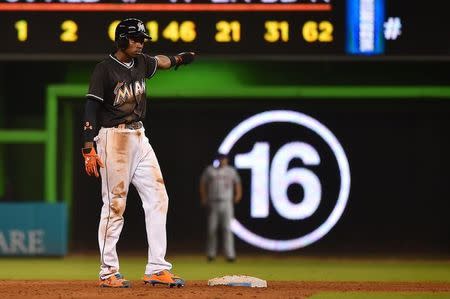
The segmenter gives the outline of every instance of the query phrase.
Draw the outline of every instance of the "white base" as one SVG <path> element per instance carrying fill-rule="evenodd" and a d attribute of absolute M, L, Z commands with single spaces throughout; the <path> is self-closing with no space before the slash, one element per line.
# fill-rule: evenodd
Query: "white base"
<path fill-rule="evenodd" d="M 226 276 L 215 278 L 208 280 L 208 286 L 216 286 L 218 285 L 233 286 L 258 287 L 262 288 L 266 288 L 267 286 L 267 281 L 257 278 L 249 276 L 241 275 L 234 275 L 230 276 Z"/>

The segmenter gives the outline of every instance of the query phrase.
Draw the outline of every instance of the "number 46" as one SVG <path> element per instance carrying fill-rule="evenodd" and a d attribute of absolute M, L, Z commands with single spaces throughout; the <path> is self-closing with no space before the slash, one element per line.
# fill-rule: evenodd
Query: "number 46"
<path fill-rule="evenodd" d="M 287 219 L 294 220 L 298 220 L 307 218 L 314 214 L 320 204 L 322 187 L 319 179 L 311 170 L 304 168 L 294 168 L 288 169 L 290 161 L 295 158 L 301 159 L 306 166 L 315 166 L 320 164 L 320 158 L 318 153 L 311 145 L 301 142 L 293 142 L 286 144 L 280 148 L 274 156 L 269 174 L 270 145 L 266 142 L 257 142 L 249 153 L 241 154 L 237 154 L 235 158 L 235 164 L 237 168 L 246 169 L 251 169 L 252 176 L 251 181 L 251 198 L 250 203 L 251 217 L 256 218 L 266 218 L 269 214 L 269 178 L 270 180 L 270 196 L 276 210 L 279 214 Z M 301 185 L 304 191 L 304 197 L 302 201 L 298 203 L 290 202 L 287 192 L 290 185 L 295 183 Z"/>

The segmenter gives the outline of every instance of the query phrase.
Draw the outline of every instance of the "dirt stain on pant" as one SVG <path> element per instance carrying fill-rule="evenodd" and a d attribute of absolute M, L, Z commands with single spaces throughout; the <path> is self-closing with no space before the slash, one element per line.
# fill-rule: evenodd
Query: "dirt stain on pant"
<path fill-rule="evenodd" d="M 115 132 L 113 141 L 113 145 L 111 154 L 112 160 L 115 161 L 116 168 L 115 170 L 119 172 L 125 171 L 128 169 L 129 153 L 129 149 L 128 147 L 130 139 L 130 135 L 124 132 Z"/>
<path fill-rule="evenodd" d="M 152 171 L 154 175 L 155 179 L 155 183 L 154 185 L 156 190 L 155 190 L 157 194 L 157 201 L 155 207 L 156 210 L 163 214 L 166 214 L 168 210 L 168 196 L 165 188 L 165 184 L 162 175 L 161 170 L 156 167 L 152 167 Z"/>
<path fill-rule="evenodd" d="M 167 214 L 168 208 L 168 197 L 166 192 L 163 188 L 162 190 L 158 190 L 159 195 L 159 199 L 157 204 L 157 208 L 161 214 Z"/>
<path fill-rule="evenodd" d="M 128 151 L 128 146 L 130 135 L 125 132 L 115 132 L 114 137 L 114 151 L 116 152 L 123 153 Z"/>
<path fill-rule="evenodd" d="M 123 180 L 120 183 L 115 186 L 112 190 L 113 197 L 112 200 L 110 207 L 113 213 L 117 215 L 122 216 L 124 212 L 126 203 L 126 198 L 127 192 L 125 188 L 125 184 Z"/>

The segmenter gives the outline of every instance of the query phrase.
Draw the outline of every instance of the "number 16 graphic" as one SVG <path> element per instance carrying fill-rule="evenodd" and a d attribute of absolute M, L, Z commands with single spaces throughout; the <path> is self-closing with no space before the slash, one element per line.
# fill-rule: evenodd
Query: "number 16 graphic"
<path fill-rule="evenodd" d="M 322 185 L 319 178 L 310 168 L 320 165 L 321 161 L 320 156 L 316 149 L 309 144 L 299 141 L 289 142 L 278 148 L 270 164 L 270 143 L 265 141 L 255 143 L 250 151 L 246 153 L 236 153 L 235 158 L 235 166 L 239 169 L 251 169 L 250 217 L 263 220 L 269 216 L 269 210 L 270 198 L 277 213 L 285 219 L 292 221 L 300 221 L 313 215 L 320 205 L 322 194 Z M 340 182 L 339 190 L 336 196 L 336 204 L 325 220 L 311 231 L 301 236 L 286 240 L 270 239 L 250 230 L 236 219 L 232 220 L 231 227 L 234 233 L 243 240 L 257 247 L 269 250 L 278 251 L 292 250 L 310 245 L 325 236 L 339 220 L 346 206 L 350 191 L 350 170 L 348 160 L 343 148 L 332 132 L 317 120 L 300 112 L 284 110 L 276 110 L 259 113 L 245 120 L 231 130 L 218 149 L 220 153 L 228 154 L 242 137 L 253 129 L 266 124 L 275 123 L 289 123 L 303 127 L 314 132 L 328 145 L 336 159 L 337 163 Z M 293 184 L 301 185 L 304 191 L 302 200 L 296 203 L 291 201 L 288 196 L 288 187 Z M 294 167 L 289 169 L 289 163 L 294 159 L 300 159 L 306 167 Z"/>
<path fill-rule="evenodd" d="M 317 209 L 320 203 L 321 195 L 321 184 L 319 178 L 310 170 L 306 168 L 294 168 L 288 169 L 289 163 L 293 158 L 300 158 L 306 166 L 315 166 L 320 164 L 320 158 L 318 153 L 311 145 L 301 142 L 293 142 L 286 144 L 279 149 L 274 156 L 269 173 L 270 146 L 268 142 L 257 142 L 250 153 L 236 155 L 235 160 L 235 166 L 238 168 L 250 168 L 252 171 L 250 209 L 252 218 L 264 218 L 269 216 L 269 190 L 272 201 L 275 208 L 280 215 L 287 219 L 294 220 L 304 219 L 311 216 Z M 289 199 L 287 193 L 288 187 L 295 182 L 304 188 L 304 199 L 299 203 L 292 203 Z"/>

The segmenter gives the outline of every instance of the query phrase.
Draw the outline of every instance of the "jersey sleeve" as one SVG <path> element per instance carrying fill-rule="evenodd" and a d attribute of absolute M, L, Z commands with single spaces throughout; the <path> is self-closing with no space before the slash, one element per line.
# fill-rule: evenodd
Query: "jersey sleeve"
<path fill-rule="evenodd" d="M 86 95 L 87 98 L 91 98 L 96 100 L 99 101 L 104 102 L 104 94 L 106 77 L 106 73 L 103 64 L 99 63 L 100 64 L 97 64 L 91 76 L 89 88 L 88 92 Z"/>
<path fill-rule="evenodd" d="M 157 59 L 156 57 L 143 54 L 145 63 L 145 74 L 146 78 L 151 78 L 156 72 L 158 64 Z"/>
<path fill-rule="evenodd" d="M 94 138 L 97 133 L 97 112 L 101 104 L 101 102 L 91 99 L 93 98 L 88 97 L 86 101 L 85 107 L 84 118 L 84 127 L 83 132 L 84 142 L 93 142 Z"/>

